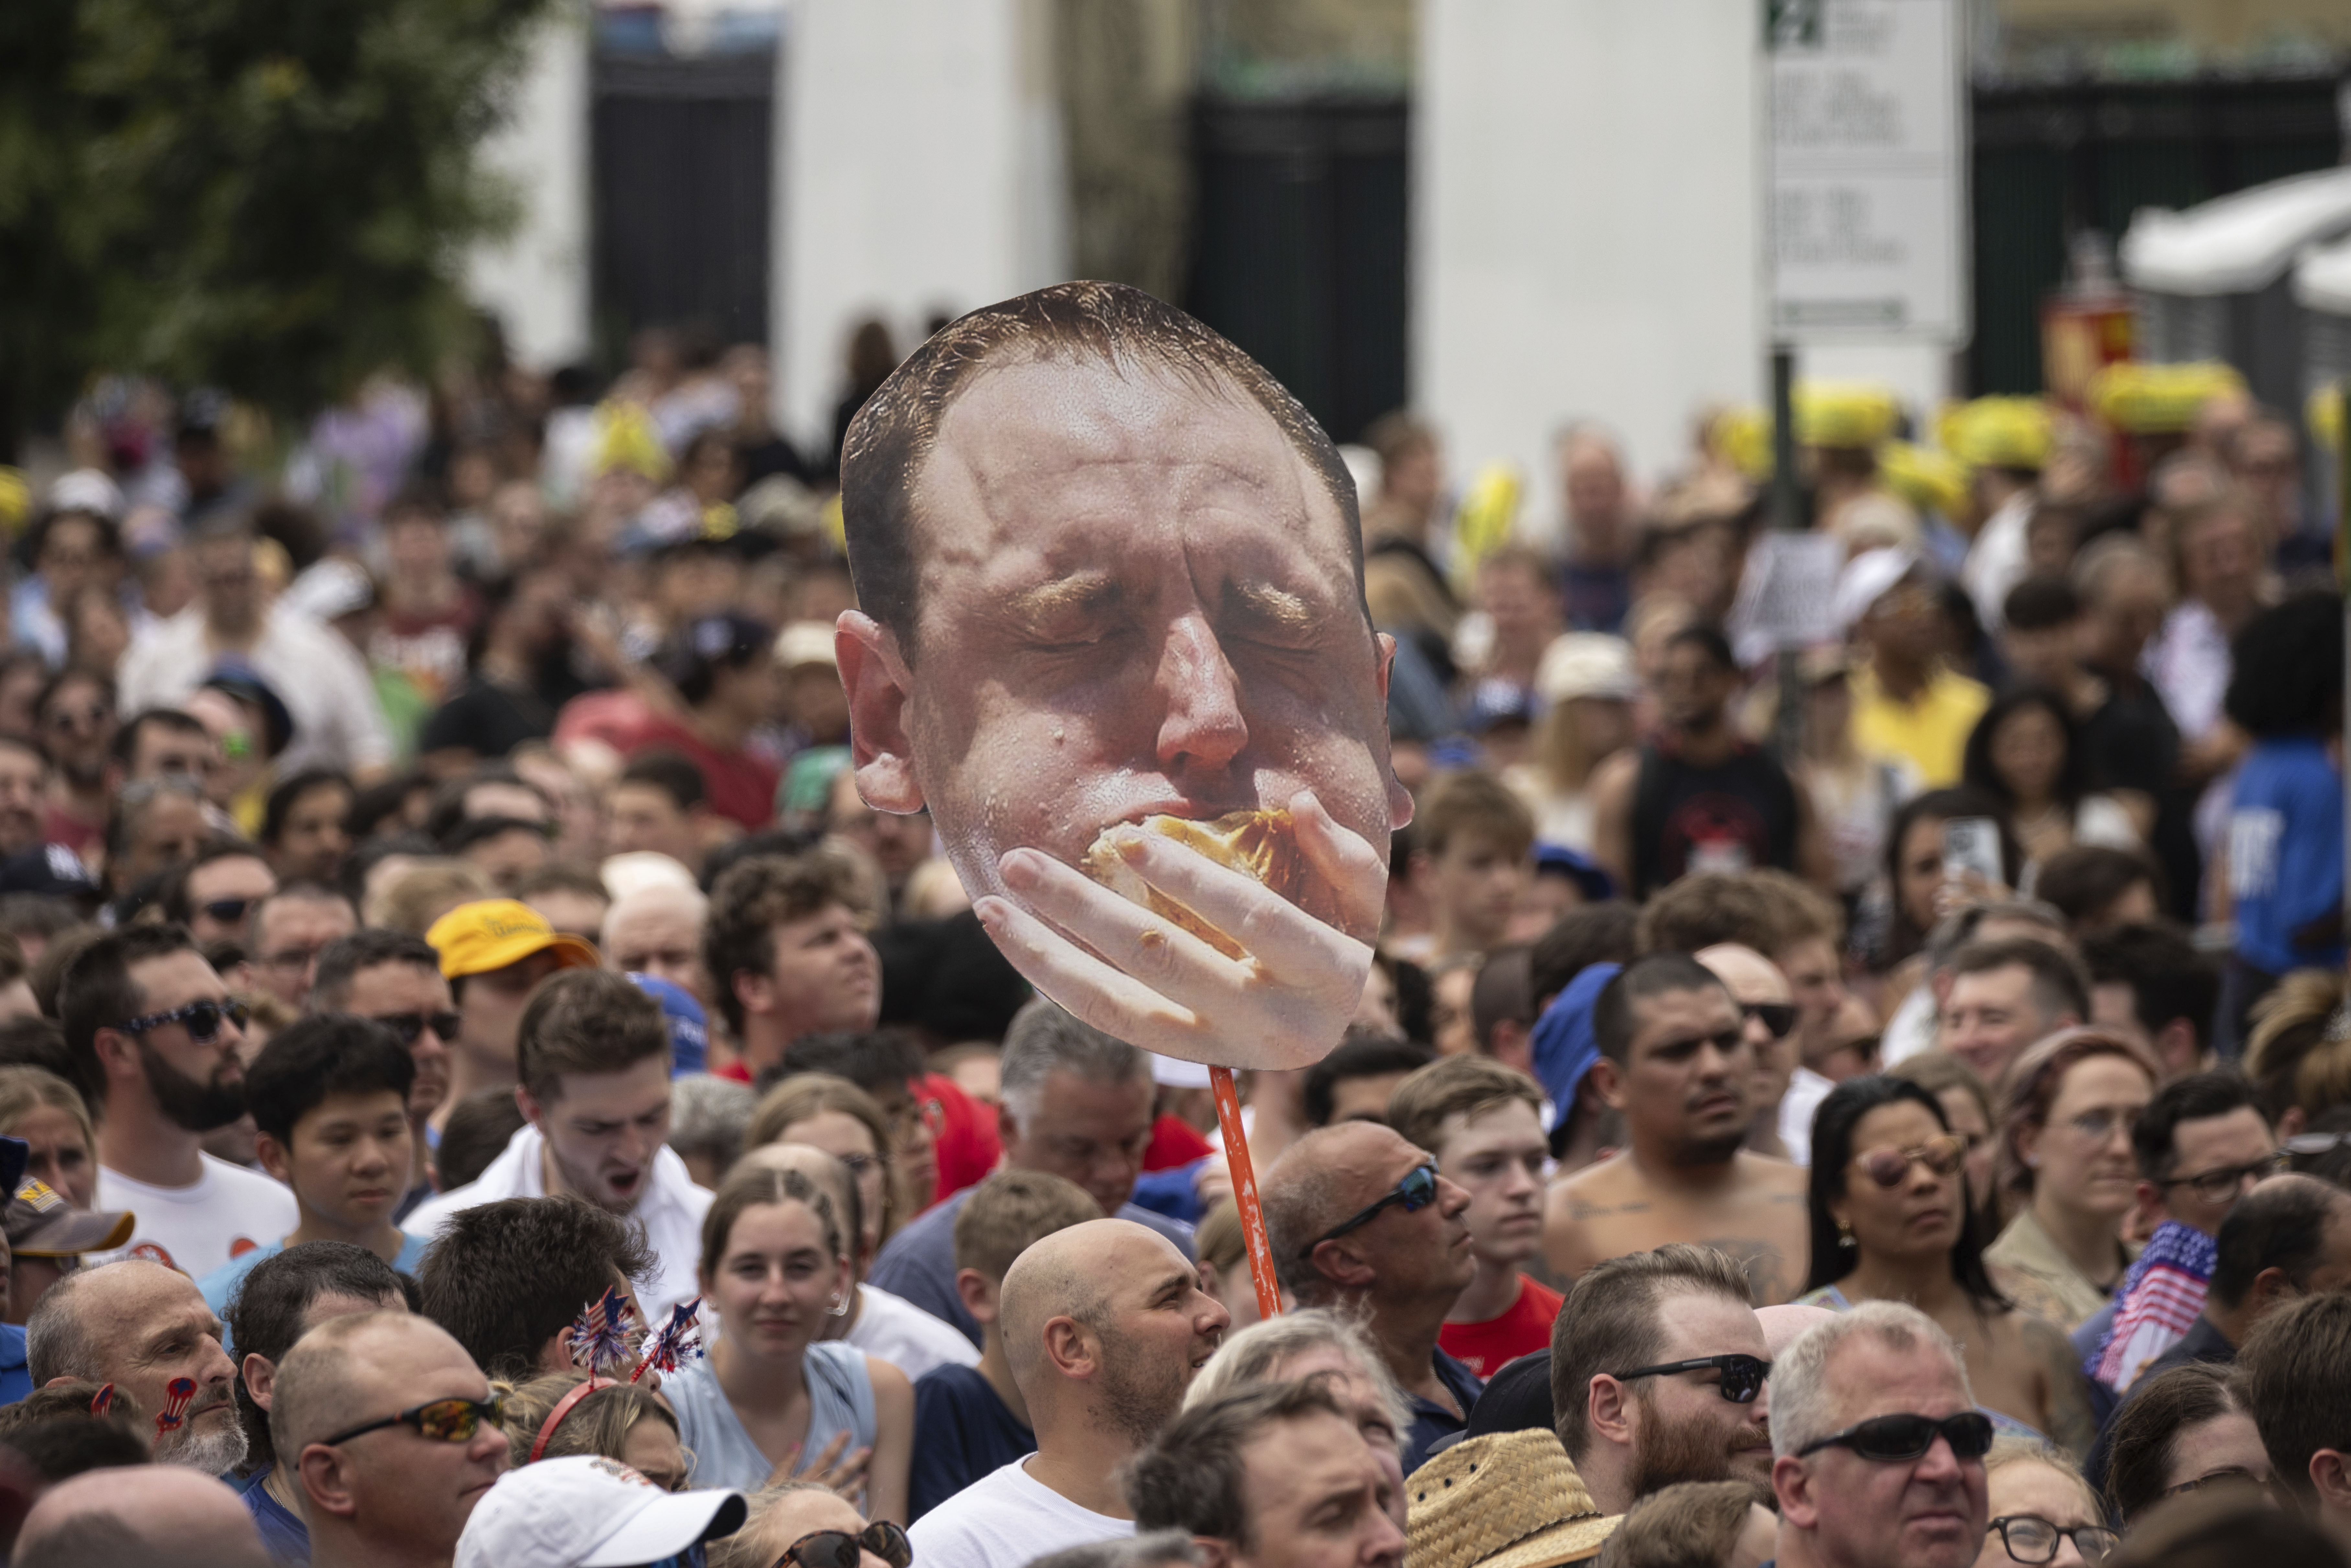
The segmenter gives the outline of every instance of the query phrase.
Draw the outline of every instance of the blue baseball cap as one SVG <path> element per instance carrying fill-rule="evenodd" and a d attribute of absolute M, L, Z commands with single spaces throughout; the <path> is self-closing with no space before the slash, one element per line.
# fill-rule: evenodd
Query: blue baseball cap
<path fill-rule="evenodd" d="M 641 973 L 630 973 L 626 977 L 660 1005 L 671 1036 L 674 1077 L 704 1071 L 706 1062 L 708 1040 L 705 1011 L 691 993 L 673 982 Z"/>

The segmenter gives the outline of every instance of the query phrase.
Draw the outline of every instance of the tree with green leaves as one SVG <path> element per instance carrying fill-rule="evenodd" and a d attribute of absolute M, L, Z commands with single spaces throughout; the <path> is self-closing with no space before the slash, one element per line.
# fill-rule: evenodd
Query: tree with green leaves
<path fill-rule="evenodd" d="M 392 365 L 423 372 L 465 341 L 472 321 L 459 285 L 466 246 L 512 220 L 512 197 L 475 167 L 474 152 L 517 89 L 533 25 L 557 0 L 11 0 L 0 5 L 0 459 L 15 453 L 27 431 L 54 422 L 96 369 L 152 373 L 182 385 L 208 383 L 283 413 L 306 413 L 340 397 L 371 371 Z"/>

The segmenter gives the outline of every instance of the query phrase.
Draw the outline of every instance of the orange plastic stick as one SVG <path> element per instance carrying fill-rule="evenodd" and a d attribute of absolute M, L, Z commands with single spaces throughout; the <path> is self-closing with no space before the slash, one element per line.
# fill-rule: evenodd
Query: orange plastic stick
<path fill-rule="evenodd" d="M 1221 1133 L 1261 1317 L 1269 1319 L 1280 1314 L 1280 1296 L 1232 1071 L 1228 1067 L 1212 1065 L 1209 1070 Z"/>

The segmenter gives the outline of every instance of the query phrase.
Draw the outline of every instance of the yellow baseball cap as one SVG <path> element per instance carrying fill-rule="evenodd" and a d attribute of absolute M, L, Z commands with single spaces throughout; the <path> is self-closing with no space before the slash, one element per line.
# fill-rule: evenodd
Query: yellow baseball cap
<path fill-rule="evenodd" d="M 2086 394 L 2090 407 L 2115 430 L 2132 434 L 2162 434 L 2189 431 L 2202 403 L 2212 398 L 2244 392 L 2243 377 L 2232 367 L 2222 362 L 2151 363 L 2120 361 L 2104 367 L 2093 376 Z"/>
<path fill-rule="evenodd" d="M 580 937 L 556 932 L 543 916 L 525 904 L 506 898 L 463 904 L 442 916 L 426 932 L 426 940 L 439 954 L 442 975 L 450 979 L 501 969 L 541 951 L 553 951 L 563 967 L 597 966 L 601 960 L 595 946 Z"/>
<path fill-rule="evenodd" d="M 2054 444 L 2054 423 L 2050 406 L 2040 398 L 1989 396 L 1946 406 L 1938 419 L 1940 441 L 1952 456 L 1969 465 L 2033 471 L 2046 467 Z"/>

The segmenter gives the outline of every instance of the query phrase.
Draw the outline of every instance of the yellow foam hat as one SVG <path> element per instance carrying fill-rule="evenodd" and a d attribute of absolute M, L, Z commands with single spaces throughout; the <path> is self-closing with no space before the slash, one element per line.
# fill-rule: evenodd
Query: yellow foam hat
<path fill-rule="evenodd" d="M 1936 513 L 1947 518 L 1961 514 L 1969 501 L 1970 475 L 1968 466 L 1945 451 L 1899 441 L 1888 441 L 1878 447 L 1876 454 L 1879 480 L 1892 493 L 1917 511 Z"/>
<path fill-rule="evenodd" d="M 21 527 L 29 512 L 31 505 L 31 490 L 22 472 L 15 467 L 0 466 L 0 529 L 12 533 Z"/>
<path fill-rule="evenodd" d="M 2111 428 L 2131 434 L 2171 434 L 2189 430 L 2200 406 L 2214 397 L 2244 392 L 2244 380 L 2233 367 L 2217 361 L 2158 365 L 2121 361 L 2105 367 L 2093 375 L 2087 390 L 2087 403 Z"/>
<path fill-rule="evenodd" d="M 1510 538 L 1522 494 L 1522 482 L 1516 469 L 1506 463 L 1489 463 L 1479 469 L 1462 497 L 1454 522 L 1456 586 L 1467 591 L 1479 561 Z"/>
<path fill-rule="evenodd" d="M 613 399 L 600 406 L 597 415 L 600 431 L 592 471 L 599 476 L 622 468 L 632 470 L 656 484 L 666 482 L 672 468 L 667 451 L 649 413 L 640 404 Z"/>
<path fill-rule="evenodd" d="M 2312 393 L 2305 403 L 2305 424 L 2315 443 L 2339 455 L 2345 451 L 2346 425 L 2345 394 L 2342 382 L 2335 382 Z"/>
<path fill-rule="evenodd" d="M 2053 447 L 2054 425 L 2049 404 L 2036 397 L 1990 396 L 1946 405 L 1938 419 L 1938 434 L 1941 446 L 1959 462 L 1971 467 L 1991 467 L 2038 471 L 2046 465 Z"/>
<path fill-rule="evenodd" d="M 1900 419 L 1899 402 L 1891 390 L 1876 383 L 1842 381 L 1802 381 L 1793 387 L 1792 397 L 1796 437 L 1801 444 L 1842 448 L 1873 449 L 1890 436 Z"/>
<path fill-rule="evenodd" d="M 1729 408 L 1717 414 L 1708 432 L 1710 447 L 1752 482 L 1760 483 L 1769 478 L 1773 472 L 1772 420 L 1768 411 L 1751 405 Z"/>

